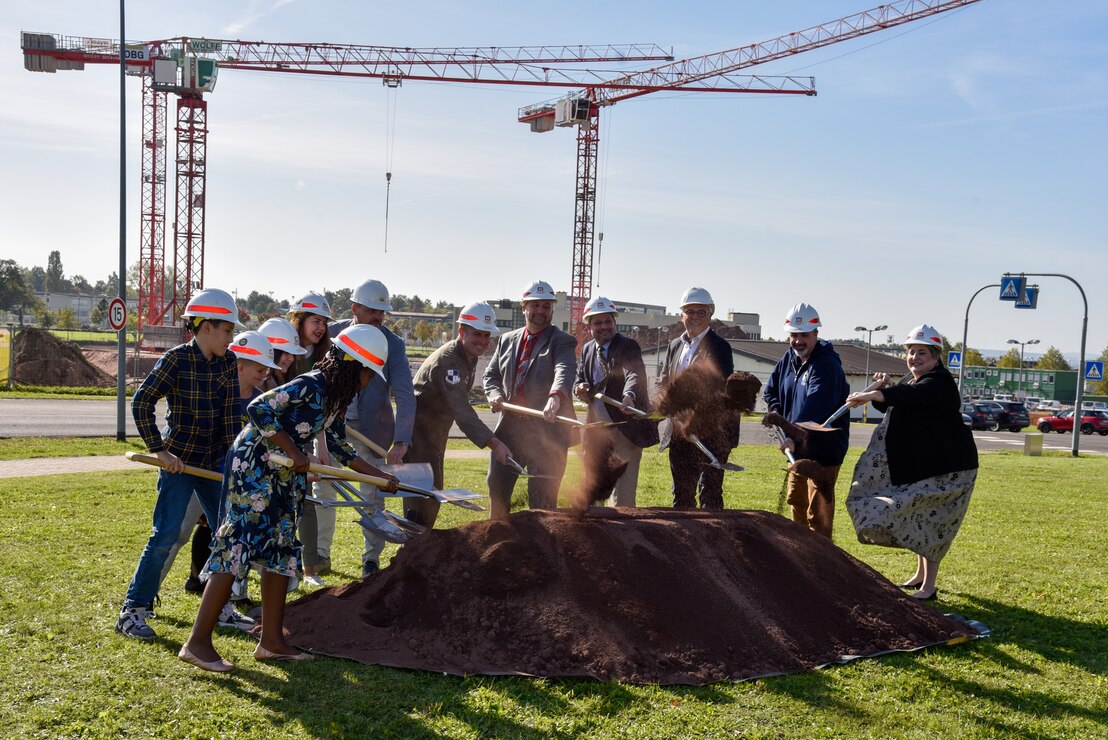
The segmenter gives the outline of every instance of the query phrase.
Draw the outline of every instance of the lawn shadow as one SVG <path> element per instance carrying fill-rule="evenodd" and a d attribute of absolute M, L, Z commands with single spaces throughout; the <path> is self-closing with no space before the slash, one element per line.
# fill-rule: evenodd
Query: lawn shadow
<path fill-rule="evenodd" d="M 827 669 L 819 669 L 808 672 L 767 678 L 760 681 L 761 687 L 771 693 L 787 696 L 810 707 L 834 712 L 851 718 L 860 722 L 868 717 L 869 713 L 863 708 L 851 702 L 845 701 L 841 698 L 843 694 L 841 685 L 836 685 L 830 672 L 834 667 Z"/>
<path fill-rule="evenodd" d="M 614 682 L 603 683 L 589 679 L 544 679 L 484 676 L 460 677 L 429 672 L 367 665 L 342 659 L 321 656 L 310 663 L 270 664 L 281 671 L 280 676 L 240 666 L 224 689 L 265 707 L 283 722 L 299 723 L 314 737 L 375 736 L 397 735 L 403 737 L 437 736 L 440 729 L 429 726 L 428 719 L 451 726 L 465 726 L 465 732 L 483 736 L 505 736 L 527 738 L 570 737 L 586 733 L 640 699 L 630 687 Z M 574 703 L 587 703 L 589 721 L 566 730 L 530 727 L 513 716 L 556 718 L 577 710 Z M 316 697 L 311 703 L 302 703 L 305 696 Z"/>

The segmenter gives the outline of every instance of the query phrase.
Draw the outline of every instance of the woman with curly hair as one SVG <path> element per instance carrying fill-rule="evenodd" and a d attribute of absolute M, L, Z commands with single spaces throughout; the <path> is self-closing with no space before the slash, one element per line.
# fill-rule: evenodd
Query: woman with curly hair
<path fill-rule="evenodd" d="M 314 370 L 256 398 L 247 408 L 248 424 L 236 438 L 224 477 L 224 514 L 212 542 L 212 554 L 207 566 L 211 574 L 192 631 L 177 657 L 206 671 L 229 672 L 235 667 L 219 655 L 211 641 L 212 631 L 236 575 L 253 565 L 261 573 L 262 627 L 260 642 L 253 655 L 258 660 L 307 660 L 313 656 L 296 650 L 285 641 L 283 629 L 285 594 L 297 587 L 301 571 L 301 544 L 295 536 L 307 489 L 308 451 L 317 434 L 324 432 L 331 455 L 355 471 L 384 478 L 390 482 L 383 490 L 395 492 L 397 480 L 357 456 L 345 439 L 344 412 L 356 393 L 372 382 L 384 382 L 380 371 L 387 359 L 387 340 L 378 328 L 368 325 L 357 325 L 344 330 Z M 271 462 L 270 453 L 282 453 L 293 461 L 291 468 Z"/>

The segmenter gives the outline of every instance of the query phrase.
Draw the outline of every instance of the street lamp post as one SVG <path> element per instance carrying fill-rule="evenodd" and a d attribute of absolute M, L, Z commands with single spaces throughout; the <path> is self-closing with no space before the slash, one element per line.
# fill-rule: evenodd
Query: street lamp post
<path fill-rule="evenodd" d="M 887 329 L 887 325 L 878 325 L 871 329 L 861 326 L 856 326 L 855 331 L 867 333 L 866 348 L 866 371 L 865 369 L 866 385 L 870 380 L 870 352 L 872 336 L 872 332 L 883 331 Z M 863 423 L 868 423 L 868 404 L 863 404 Z"/>
<path fill-rule="evenodd" d="M 1024 373 L 1024 347 L 1027 345 L 1033 345 L 1038 344 L 1041 340 L 1034 339 L 1023 342 L 1013 339 L 1009 339 L 1006 343 L 1020 346 L 1020 364 L 1018 380 L 1017 397 L 1022 400 L 1022 384 Z"/>

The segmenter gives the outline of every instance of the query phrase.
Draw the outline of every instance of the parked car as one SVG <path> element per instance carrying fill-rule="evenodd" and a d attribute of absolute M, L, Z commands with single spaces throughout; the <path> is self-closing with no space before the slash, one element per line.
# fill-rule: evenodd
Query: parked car
<path fill-rule="evenodd" d="M 1028 410 L 1031 411 L 1039 409 L 1042 401 L 1041 397 L 1033 396 L 1028 396 L 1024 399 L 1024 403 Z"/>
<path fill-rule="evenodd" d="M 1012 402 L 999 401 L 993 402 L 1001 407 L 997 415 L 998 428 L 1006 428 L 1011 432 L 1015 433 L 1030 425 L 1030 415 L 1025 405 L 1019 402 Z"/>
<path fill-rule="evenodd" d="M 1062 407 L 1060 402 L 1056 400 L 1045 400 L 1038 403 L 1038 410 L 1054 412 L 1060 411 Z"/>
<path fill-rule="evenodd" d="M 1074 425 L 1074 412 L 1071 408 L 1060 412 L 1054 416 L 1045 417 L 1038 422 L 1038 430 L 1044 434 L 1052 431 L 1060 433 L 1072 432 Z M 1096 432 L 1103 436 L 1108 436 L 1108 412 L 1087 412 L 1081 416 L 1080 429 L 1083 434 L 1090 434 Z"/>
<path fill-rule="evenodd" d="M 972 429 L 973 423 L 973 418 L 967 413 L 963 412 L 961 413 L 963 424 Z"/>
<path fill-rule="evenodd" d="M 1101 401 L 1083 401 L 1081 405 L 1083 412 L 1094 411 L 1108 411 L 1108 403 Z"/>
<path fill-rule="evenodd" d="M 969 402 L 962 405 L 962 412 L 970 417 L 971 421 L 971 429 L 990 429 L 995 432 L 999 427 L 996 414 L 996 409 L 991 402 Z"/>

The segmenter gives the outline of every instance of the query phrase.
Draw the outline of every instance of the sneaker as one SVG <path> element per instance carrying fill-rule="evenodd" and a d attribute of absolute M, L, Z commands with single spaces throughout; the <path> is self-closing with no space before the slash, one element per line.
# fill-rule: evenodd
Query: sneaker
<path fill-rule="evenodd" d="M 220 613 L 217 623 L 218 627 L 232 628 L 247 632 L 251 630 L 255 627 L 256 623 L 253 619 L 239 612 L 228 602 L 223 607 Z"/>
<path fill-rule="evenodd" d="M 128 608 L 124 607 L 119 614 L 115 628 L 117 632 L 127 637 L 148 641 L 156 639 L 156 633 L 147 623 L 147 619 L 155 616 L 151 610 L 140 607 Z"/>
<path fill-rule="evenodd" d="M 381 570 L 377 561 L 365 561 L 362 566 L 362 578 L 366 578 L 373 575 Z"/>
<path fill-rule="evenodd" d="M 198 577 L 190 576 L 186 580 L 184 586 L 185 591 L 196 594 L 202 594 L 206 585 L 206 581 L 201 581 Z"/>
<path fill-rule="evenodd" d="M 305 575 L 303 580 L 304 584 L 310 586 L 318 588 L 325 586 L 323 579 L 316 575 Z"/>

